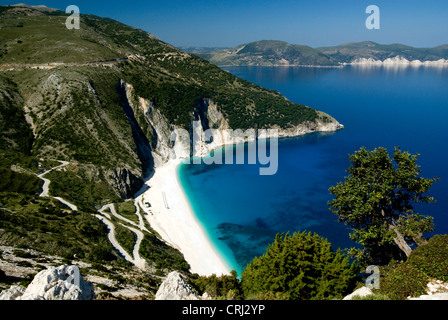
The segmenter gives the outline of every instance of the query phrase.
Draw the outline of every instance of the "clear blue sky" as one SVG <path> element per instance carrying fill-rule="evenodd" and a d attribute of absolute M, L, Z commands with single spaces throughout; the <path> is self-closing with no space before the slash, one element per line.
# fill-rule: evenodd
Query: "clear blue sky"
<path fill-rule="evenodd" d="M 282 40 L 291 43 L 308 45 L 313 47 L 335 45 L 350 42 L 370 40 L 385 44 L 402 43 L 417 47 L 430 47 L 448 43 L 448 0 L 306 0 L 211 0 L 207 1 L 189 0 L 132 1 L 74 0 L 65 1 L 45 0 L 25 0 L 7 1 L 1 0 L 0 4 L 12 4 L 23 1 L 31 5 L 43 4 L 54 8 L 63 9 L 72 4 L 77 5 L 82 13 L 91 13 L 99 16 L 112 18 L 129 25 L 146 30 L 164 41 L 176 46 L 206 46 L 231 47 L 244 43 L 259 40 Z M 365 21 L 368 16 L 365 12 L 367 5 L 377 5 L 380 9 L 380 30 L 368 30 L 365 26 Z"/>

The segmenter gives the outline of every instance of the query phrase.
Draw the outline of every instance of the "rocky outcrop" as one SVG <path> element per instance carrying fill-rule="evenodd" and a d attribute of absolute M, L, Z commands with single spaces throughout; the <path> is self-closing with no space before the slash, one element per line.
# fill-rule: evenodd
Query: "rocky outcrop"
<path fill-rule="evenodd" d="M 26 288 L 17 285 L 13 285 L 7 290 L 2 291 L 0 294 L 0 300 L 19 300 L 20 298 L 24 293 L 26 289 Z"/>
<path fill-rule="evenodd" d="M 61 265 L 63 266 L 49 268 L 38 273 L 26 289 L 18 286 L 13 286 L 0 294 L 0 299 L 5 300 L 92 300 L 94 297 L 93 285 L 89 282 L 84 281 L 76 266 Z"/>
<path fill-rule="evenodd" d="M 448 300 L 448 283 L 436 279 L 432 279 L 432 280 L 428 282 L 426 289 L 427 295 L 422 295 L 418 297 L 408 297 L 407 300 Z M 374 293 L 369 287 L 363 286 L 352 293 L 343 298 L 343 300 L 352 300 L 356 296 L 361 297 L 365 297 Z"/>
<path fill-rule="evenodd" d="M 432 279 L 428 282 L 426 289 L 427 294 L 426 295 L 422 295 L 418 297 L 410 297 L 407 299 L 412 300 L 448 300 L 448 282 L 443 282 L 442 280 Z"/>
<path fill-rule="evenodd" d="M 411 298 L 408 300 L 448 300 L 448 293 L 436 293 L 438 294 L 428 295 L 421 295 L 420 297 L 416 298 Z"/>
<path fill-rule="evenodd" d="M 444 67 L 448 66 L 448 60 L 444 59 L 441 59 L 433 61 L 427 61 L 413 60 L 411 61 L 401 56 L 394 56 L 396 57 L 386 59 L 382 61 L 380 60 L 376 60 L 372 58 L 360 58 L 353 61 L 348 64 L 355 65 L 359 65 L 386 66 L 416 66 L 414 67 L 423 66 L 427 66 Z"/>
<path fill-rule="evenodd" d="M 150 166 L 157 167 L 165 163 L 169 160 L 179 157 L 185 158 L 190 156 L 189 137 L 184 137 L 181 133 L 180 128 L 170 124 L 167 118 L 156 108 L 152 102 L 146 99 L 136 96 L 133 86 L 121 80 L 120 85 L 122 89 L 122 104 L 128 106 L 127 117 L 135 119 L 135 125 L 139 125 L 142 135 L 143 133 L 148 141 L 147 152 L 149 152 L 148 156 L 151 160 Z"/>
<path fill-rule="evenodd" d="M 172 271 L 162 283 L 159 288 L 155 296 L 155 300 L 198 300 L 198 298 L 195 294 L 193 288 L 187 283 L 182 275 L 176 271 Z"/>
<path fill-rule="evenodd" d="M 125 168 L 114 168 L 112 169 L 108 169 L 105 177 L 109 184 L 119 193 L 120 197 L 125 199 L 130 198 L 142 187 L 143 183 L 142 179 L 136 176 L 129 170 Z"/>
<path fill-rule="evenodd" d="M 352 300 L 355 296 L 360 297 L 365 297 L 369 295 L 373 294 L 372 290 L 369 288 L 365 286 L 362 287 L 356 290 L 352 293 L 343 298 L 343 300 Z"/>
<path fill-rule="evenodd" d="M 170 160 L 194 157 L 205 157 L 214 149 L 227 145 L 253 141 L 257 139 L 265 139 L 273 136 L 274 131 L 259 132 L 255 135 L 248 131 L 233 130 L 217 104 L 212 99 L 204 99 L 198 103 L 192 115 L 189 131 L 171 124 L 168 121 L 151 101 L 136 96 L 132 85 L 121 81 L 123 104 L 129 106 L 130 118 L 134 118 L 150 142 L 151 156 L 155 168 Z M 292 137 L 314 132 L 329 132 L 341 129 L 345 127 L 328 114 L 318 111 L 318 119 L 314 122 L 309 121 L 293 127 L 285 129 L 274 127 L 279 138 L 286 137 Z"/>

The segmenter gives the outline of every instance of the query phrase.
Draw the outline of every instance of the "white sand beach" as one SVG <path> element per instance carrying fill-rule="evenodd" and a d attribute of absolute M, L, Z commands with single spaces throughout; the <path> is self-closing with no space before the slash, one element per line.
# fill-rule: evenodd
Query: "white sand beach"
<path fill-rule="evenodd" d="M 148 221 L 153 229 L 158 232 L 163 239 L 182 252 L 186 261 L 190 264 L 192 272 L 200 275 L 223 274 L 229 274 L 230 269 L 223 260 L 212 245 L 203 228 L 199 223 L 194 214 L 184 191 L 180 184 L 177 174 L 177 168 L 180 164 L 182 160 L 170 160 L 169 162 L 155 169 L 155 174 L 145 184 L 150 188 L 135 199 L 141 206 L 145 213 L 145 217 Z M 146 204 L 149 203 L 150 207 Z"/>

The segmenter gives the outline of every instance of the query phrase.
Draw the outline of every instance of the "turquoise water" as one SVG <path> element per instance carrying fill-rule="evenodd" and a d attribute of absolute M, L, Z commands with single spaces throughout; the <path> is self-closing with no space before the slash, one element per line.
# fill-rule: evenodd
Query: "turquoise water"
<path fill-rule="evenodd" d="M 420 153 L 419 163 L 425 177 L 441 177 L 440 181 L 433 186 L 431 193 L 439 202 L 421 208 L 420 213 L 433 215 L 436 226 L 435 233 L 448 233 L 448 166 L 448 151 L 446 147 L 448 139 L 448 69 L 426 68 L 401 68 L 396 69 L 348 67 L 337 69 L 288 67 L 232 67 L 227 70 L 240 77 L 268 88 L 278 90 L 290 100 L 327 112 L 346 127 L 334 133 L 314 133 L 302 137 L 280 139 L 278 172 L 272 176 L 259 176 L 259 165 L 182 165 L 178 171 L 184 188 L 198 218 L 203 224 L 213 242 L 231 267 L 240 272 L 253 257 L 264 253 L 268 244 L 272 242 L 276 233 L 308 230 L 319 233 L 330 241 L 334 248 L 344 248 L 356 245 L 348 237 L 349 230 L 337 221 L 337 217 L 328 210 L 327 203 L 332 198 L 327 188 L 344 179 L 349 163 L 347 155 L 364 146 L 371 149 L 382 145 L 392 151 L 395 145 L 414 153 Z"/>

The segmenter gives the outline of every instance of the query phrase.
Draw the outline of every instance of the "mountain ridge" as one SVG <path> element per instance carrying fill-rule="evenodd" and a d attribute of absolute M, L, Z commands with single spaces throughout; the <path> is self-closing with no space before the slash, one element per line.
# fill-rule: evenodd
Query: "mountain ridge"
<path fill-rule="evenodd" d="M 18 245 L 71 259 L 75 256 L 95 263 L 112 262 L 118 264 L 128 263 L 110 243 L 107 228 L 96 216 L 105 205 L 112 204 L 124 208 L 120 214 L 134 217 L 140 208 L 131 201 L 155 167 L 167 161 L 174 150 L 171 134 L 175 129 L 183 129 L 191 133 L 199 127 L 205 131 L 221 125 L 234 129 L 260 129 L 277 128 L 286 135 L 294 135 L 323 130 L 336 130 L 341 128 L 334 118 L 315 109 L 289 101 L 279 93 L 238 78 L 197 56 L 184 53 L 147 32 L 110 19 L 81 13 L 80 30 L 67 30 L 65 23 L 70 14 L 27 6 L 0 6 L 0 133 L 0 172 L 2 176 L 0 183 L 0 245 Z M 151 271 L 161 275 L 173 270 L 189 271 L 188 264 L 180 252 L 167 244 L 148 225 L 143 238 L 136 239 L 133 231 L 110 215 L 110 221 L 115 227 L 115 237 L 122 247 L 131 251 L 137 241 L 141 242 L 139 255 L 146 260 Z M 42 180 L 37 176 L 48 171 L 45 177 L 52 182 L 47 197 L 42 196 Z M 67 206 L 57 199 L 63 199 L 74 206 Z M 194 150 L 184 149 L 187 158 Z M 61 162 L 68 164 L 57 168 Z"/>
<path fill-rule="evenodd" d="M 210 51 L 203 48 L 199 50 L 194 48 L 189 51 L 202 57 L 219 66 L 255 65 L 264 66 L 324 66 L 328 67 L 351 63 L 358 59 L 363 59 L 384 60 L 398 56 L 402 57 L 408 60 L 433 61 L 441 59 L 448 59 L 448 44 L 441 45 L 431 48 L 417 48 L 403 44 L 398 43 L 385 45 L 370 41 L 354 42 L 350 42 L 335 46 L 319 47 L 314 48 L 296 44 L 291 44 L 284 41 L 272 40 L 260 40 L 236 46 L 237 47 Z M 252 50 L 244 50 L 249 46 Z"/>

